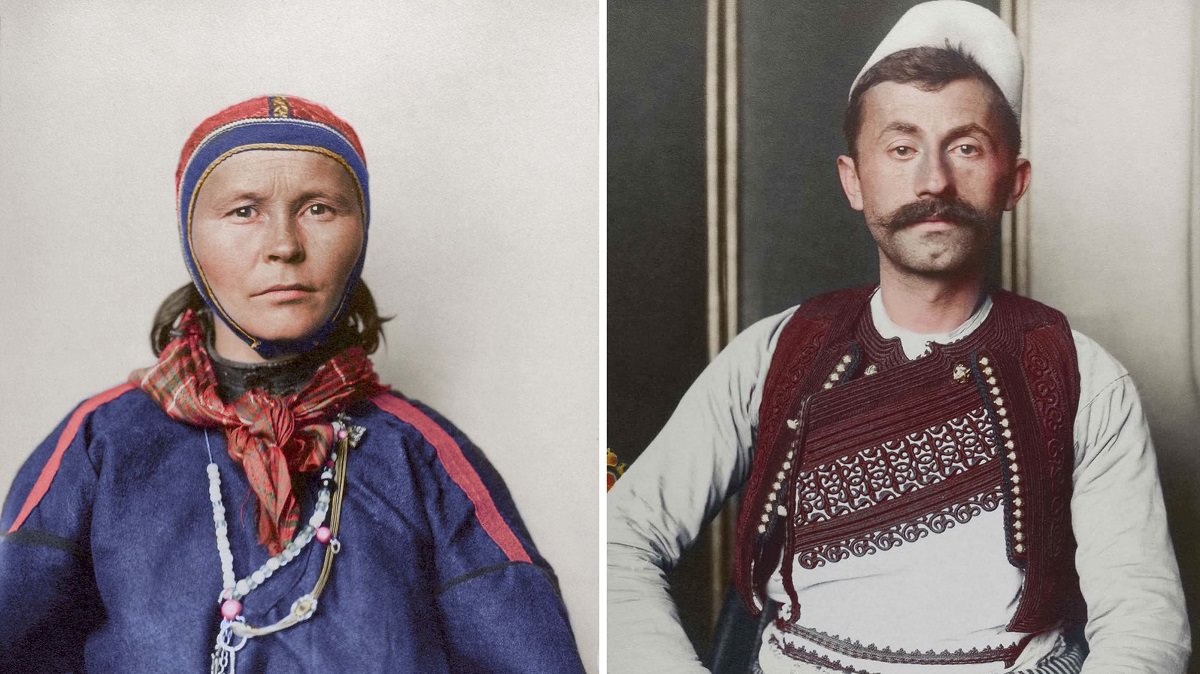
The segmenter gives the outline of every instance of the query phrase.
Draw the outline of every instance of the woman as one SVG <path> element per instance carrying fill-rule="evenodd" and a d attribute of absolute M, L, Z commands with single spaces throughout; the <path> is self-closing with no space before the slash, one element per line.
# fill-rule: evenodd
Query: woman
<path fill-rule="evenodd" d="M 181 245 L 193 281 L 163 302 L 151 334 L 159 362 L 78 407 L 27 460 L 10 491 L 0 522 L 7 534 L 0 547 L 0 671 L 210 671 L 575 672 L 582 668 L 551 570 L 539 556 L 498 476 L 465 437 L 437 413 L 380 385 L 367 357 L 379 343 L 382 321 L 360 276 L 366 248 L 370 204 L 364 155 L 353 129 L 327 109 L 298 97 L 259 97 L 228 108 L 201 123 L 185 145 L 176 176 Z"/>

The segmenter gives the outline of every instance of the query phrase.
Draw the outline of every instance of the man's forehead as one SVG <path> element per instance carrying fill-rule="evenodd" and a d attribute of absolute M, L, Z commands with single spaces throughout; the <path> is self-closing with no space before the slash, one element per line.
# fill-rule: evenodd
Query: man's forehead
<path fill-rule="evenodd" d="M 1000 134 L 1000 122 L 995 113 L 996 94 L 982 82 L 974 78 L 958 79 L 934 90 L 915 83 L 883 82 L 868 89 L 862 97 L 863 123 L 861 130 L 863 137 L 883 134 L 889 131 L 913 133 L 936 133 L 973 125 L 993 136 Z"/>

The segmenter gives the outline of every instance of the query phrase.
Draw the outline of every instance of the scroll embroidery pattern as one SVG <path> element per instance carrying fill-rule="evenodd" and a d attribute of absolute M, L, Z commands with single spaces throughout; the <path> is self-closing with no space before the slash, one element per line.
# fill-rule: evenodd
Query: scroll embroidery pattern
<path fill-rule="evenodd" d="M 1057 485 L 1065 481 L 1064 471 L 1069 474 L 1068 460 L 1072 460 L 1071 449 L 1064 442 L 1064 429 L 1070 422 L 1066 417 L 1067 387 L 1049 361 L 1057 355 L 1050 335 L 1038 332 L 1031 335 L 1024 354 L 1024 365 L 1028 373 L 1028 385 L 1046 443 L 1045 455 L 1050 484 Z M 1069 503 L 1062 491 L 1054 489 L 1049 498 L 1049 515 L 1046 536 L 1049 540 L 1058 540 L 1066 534 L 1059 530 L 1058 523 L 1068 520 L 1064 514 L 1069 507 Z"/>
<path fill-rule="evenodd" d="M 904 516 L 902 520 L 871 517 L 871 512 L 895 511 L 922 490 L 991 464 L 998 458 L 999 444 L 986 409 L 981 406 L 966 414 L 903 437 L 843 455 L 819 465 L 806 467 L 799 475 L 797 526 L 840 526 L 838 521 L 851 516 L 861 524 L 851 525 L 833 541 L 825 535 L 805 546 L 803 532 L 797 560 L 802 567 L 812 569 L 852 557 L 861 557 L 940 533 L 1004 505 L 1002 484 L 977 485 L 970 491 L 956 491 L 950 500 L 939 500 L 935 507 Z"/>
<path fill-rule="evenodd" d="M 860 536 L 854 536 L 842 541 L 800 550 L 798 561 L 804 568 L 813 569 L 846 559 L 851 556 L 860 557 L 891 549 L 904 543 L 911 543 L 931 534 L 939 534 L 959 524 L 965 524 L 983 512 L 995 511 L 1003 502 L 1003 492 L 1001 486 L 991 491 L 973 496 L 963 503 L 950 504 L 938 511 L 926 514 L 911 522 L 906 522 Z"/>
<path fill-rule="evenodd" d="M 964 416 L 907 436 L 840 457 L 831 462 L 803 470 L 799 478 L 801 525 L 827 521 L 873 507 L 937 483 L 996 459 L 997 447 L 985 409 L 981 406 Z"/>

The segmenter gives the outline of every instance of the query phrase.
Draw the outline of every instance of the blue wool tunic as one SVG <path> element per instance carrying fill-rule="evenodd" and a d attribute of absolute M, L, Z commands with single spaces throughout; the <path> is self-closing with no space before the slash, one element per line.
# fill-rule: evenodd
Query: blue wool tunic
<path fill-rule="evenodd" d="M 349 453 L 340 531 L 341 550 L 312 619 L 279 632 L 250 640 L 237 656 L 238 672 L 582 672 L 582 667 L 552 570 L 536 551 L 499 476 L 464 435 L 431 409 L 391 395 L 350 406 L 351 423 L 367 429 L 360 443 Z M 82 415 L 73 435 L 69 416 L 32 455 L 13 482 L 0 522 L 7 533 L 28 500 L 65 430 L 70 438 L 47 490 L 22 523 L 0 543 L 0 672 L 139 672 L 206 671 L 220 621 L 218 597 L 222 583 L 206 470 L 209 460 L 205 430 L 172 420 L 144 393 L 134 388 Z M 222 431 L 212 428 L 206 436 L 220 473 L 235 575 L 243 579 L 270 557 L 257 540 L 255 499 L 243 472 L 228 455 Z M 326 548 L 314 540 L 292 561 L 243 599 L 245 620 L 253 626 L 266 626 L 286 616 L 296 598 L 313 590 Z M 309 520 L 319 485 L 313 477 L 301 491 L 301 522 Z"/>

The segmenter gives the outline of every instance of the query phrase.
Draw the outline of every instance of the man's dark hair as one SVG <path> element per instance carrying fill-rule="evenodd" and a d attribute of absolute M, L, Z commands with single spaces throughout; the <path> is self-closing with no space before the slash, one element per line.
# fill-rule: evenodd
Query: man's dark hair
<path fill-rule="evenodd" d="M 367 354 L 374 353 L 383 337 L 382 325 L 392 317 L 380 317 L 372 295 L 365 283 L 360 278 L 351 294 L 345 316 L 329 338 L 328 344 L 338 349 L 356 345 L 362 347 Z M 159 307 L 154 319 L 150 336 L 153 351 L 157 357 L 172 338 L 172 333 L 178 320 L 186 310 L 191 309 L 202 313 L 206 328 L 211 331 L 211 317 L 206 316 L 206 305 L 193 284 L 188 283 L 170 294 Z"/>
<path fill-rule="evenodd" d="M 951 82 L 971 78 L 981 81 L 992 93 L 992 110 L 1001 123 L 1002 140 L 1011 154 L 1010 159 L 1015 161 L 1021 146 L 1020 122 L 999 87 L 983 67 L 960 46 L 956 48 L 947 42 L 945 47 L 916 47 L 896 52 L 880 60 L 864 73 L 852 91 L 844 119 L 843 128 L 850 157 L 857 159 L 857 138 L 862 124 L 862 98 L 868 89 L 883 82 L 912 84 L 925 91 L 938 91 Z"/>

